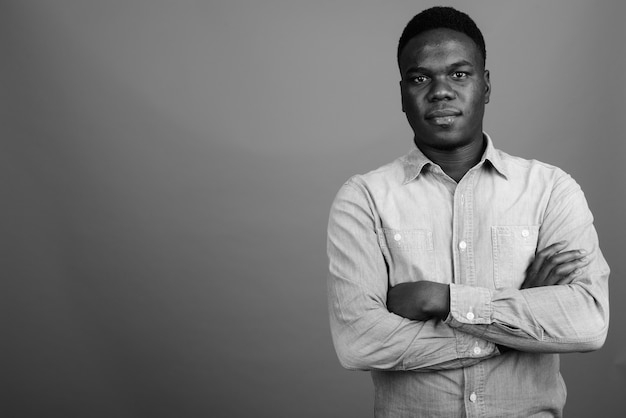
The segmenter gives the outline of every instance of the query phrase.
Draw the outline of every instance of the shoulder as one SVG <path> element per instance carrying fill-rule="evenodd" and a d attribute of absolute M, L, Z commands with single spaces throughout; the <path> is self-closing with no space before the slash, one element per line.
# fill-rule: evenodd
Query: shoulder
<path fill-rule="evenodd" d="M 496 150 L 501 161 L 513 178 L 519 178 L 529 180 L 536 180 L 540 179 L 554 185 L 564 182 L 574 181 L 570 175 L 560 168 L 554 165 L 534 159 L 528 159 L 512 155 L 500 150 Z"/>
<path fill-rule="evenodd" d="M 572 176 L 557 166 L 533 159 L 526 159 L 521 157 L 513 156 L 502 151 L 498 150 L 501 161 L 508 172 L 510 181 L 514 183 L 516 188 L 522 188 L 525 190 L 532 190 L 533 194 L 542 194 L 547 197 L 549 204 L 561 204 L 565 202 L 570 202 L 574 200 L 584 200 L 584 195 L 581 188 Z"/>
<path fill-rule="evenodd" d="M 405 155 L 366 173 L 353 175 L 344 183 L 344 187 L 349 187 L 365 191 L 372 191 L 402 186 L 405 178 L 406 155 Z"/>
<path fill-rule="evenodd" d="M 401 187 L 404 182 L 405 176 L 406 155 L 398 158 L 393 161 L 368 172 L 354 175 L 347 179 L 336 194 L 332 207 L 343 207 L 346 205 L 353 207 L 368 208 L 373 211 L 376 206 L 374 202 L 382 196 L 387 195 Z"/>

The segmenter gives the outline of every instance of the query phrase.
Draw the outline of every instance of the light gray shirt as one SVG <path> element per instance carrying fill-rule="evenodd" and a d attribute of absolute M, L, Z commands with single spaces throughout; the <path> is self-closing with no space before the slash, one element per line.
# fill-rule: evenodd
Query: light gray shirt
<path fill-rule="evenodd" d="M 415 148 L 408 154 L 370 173 L 354 176 L 341 187 L 332 206 L 328 229 L 329 278 L 328 289 L 331 331 L 340 363 L 348 369 L 371 370 L 375 388 L 375 413 L 381 417 L 444 417 L 561 416 L 567 392 L 559 370 L 559 352 L 591 351 L 602 347 L 608 330 L 608 266 L 600 251 L 592 216 L 579 185 L 559 168 L 536 161 L 514 157 L 495 149 L 490 138 L 485 134 L 487 145 L 482 160 L 457 183 Z M 412 321 L 389 312 L 385 306 L 388 287 L 420 279 L 450 284 L 450 314 L 446 320 Z M 537 250 L 566 239 L 569 249 L 585 249 L 591 262 L 571 284 L 520 289 L 527 269 Z"/>

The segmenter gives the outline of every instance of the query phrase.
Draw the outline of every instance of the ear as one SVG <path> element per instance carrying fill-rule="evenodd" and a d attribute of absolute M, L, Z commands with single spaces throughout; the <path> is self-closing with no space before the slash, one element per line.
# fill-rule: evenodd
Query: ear
<path fill-rule="evenodd" d="M 401 79 L 399 82 L 401 96 L 401 100 L 402 112 L 406 113 L 405 112 L 404 100 L 403 87 L 403 82 Z"/>
<path fill-rule="evenodd" d="M 485 104 L 489 103 L 490 97 L 491 87 L 489 70 L 485 70 L 483 75 L 485 86 Z"/>

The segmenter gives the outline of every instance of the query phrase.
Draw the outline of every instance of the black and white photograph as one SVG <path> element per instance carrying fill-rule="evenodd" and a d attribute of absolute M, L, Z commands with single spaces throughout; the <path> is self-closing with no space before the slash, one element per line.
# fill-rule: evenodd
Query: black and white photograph
<path fill-rule="evenodd" d="M 296 0 L 0 0 L 0 214 L 2 282 L 1 418 L 476 417 L 624 417 L 626 389 L 626 266 L 621 264 L 626 212 L 626 55 L 625 2 L 606 0 L 452 1 Z"/>

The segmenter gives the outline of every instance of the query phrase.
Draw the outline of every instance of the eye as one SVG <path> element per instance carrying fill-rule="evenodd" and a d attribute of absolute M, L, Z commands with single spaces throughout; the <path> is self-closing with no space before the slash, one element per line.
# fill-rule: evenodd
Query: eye
<path fill-rule="evenodd" d="M 452 78 L 459 80 L 464 79 L 468 77 L 468 73 L 463 71 L 456 71 L 452 73 Z"/>
<path fill-rule="evenodd" d="M 418 84 L 422 84 L 428 81 L 428 77 L 427 77 L 423 75 L 416 75 L 418 76 L 414 76 L 410 79 L 413 83 Z"/>

